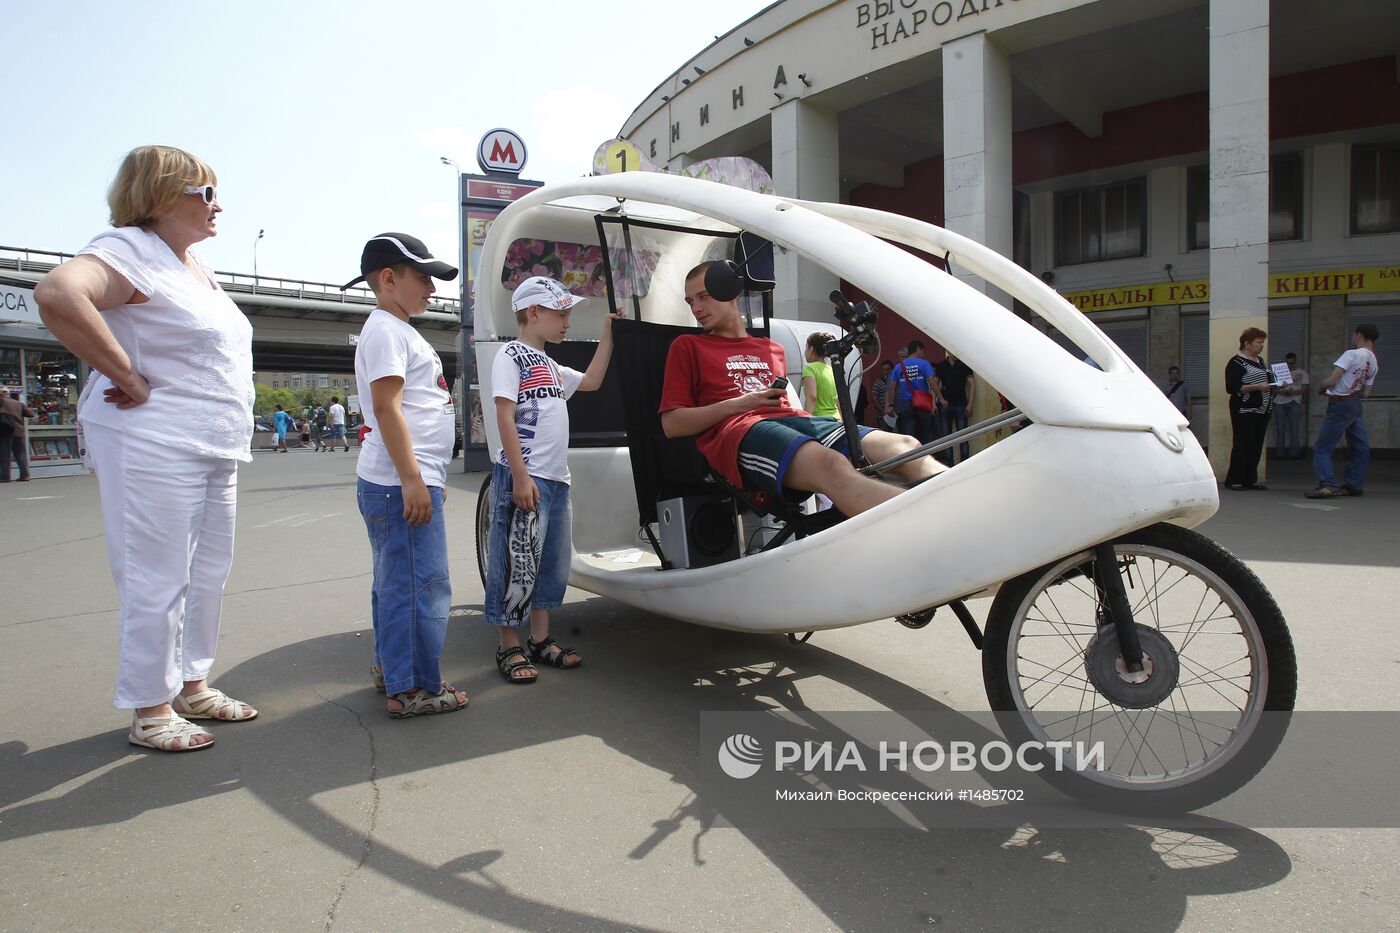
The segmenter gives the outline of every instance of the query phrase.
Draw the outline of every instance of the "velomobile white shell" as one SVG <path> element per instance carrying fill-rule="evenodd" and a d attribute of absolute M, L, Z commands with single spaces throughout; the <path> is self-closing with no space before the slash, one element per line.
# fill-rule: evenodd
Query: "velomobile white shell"
<path fill-rule="evenodd" d="M 513 332 L 507 293 L 498 284 L 504 248 L 519 236 L 537 236 L 531 216 L 564 217 L 581 197 L 624 199 L 629 215 L 645 216 L 649 204 L 697 213 L 690 225 L 752 231 L 831 270 L 939 341 L 1021 409 L 1035 423 L 938 477 L 825 532 L 732 562 L 702 569 L 658 571 L 649 553 L 639 550 L 631 467 L 626 449 L 571 450 L 575 531 L 571 584 L 646 610 L 712 626 L 749 631 L 806 631 L 855 624 L 937 604 L 987 588 L 1071 552 L 1161 520 L 1192 527 L 1218 508 L 1216 482 L 1206 457 L 1175 407 L 1099 329 L 1037 278 L 989 249 L 931 224 L 850 205 L 807 203 L 656 172 L 589 177 L 539 189 L 507 208 L 493 224 L 481 256 L 484 283 L 477 305 L 477 357 L 483 386 L 499 340 Z M 1016 315 L 954 277 L 885 240 L 948 256 L 952 267 L 974 273 L 1022 301 L 1071 339 L 1102 368 L 1087 366 Z M 776 339 L 789 344 L 810 323 L 774 321 Z M 679 292 L 671 322 L 690 322 Z M 593 199 L 592 210 L 576 209 L 582 218 L 617 202 Z M 489 443 L 498 444 L 493 419 L 487 417 Z"/>

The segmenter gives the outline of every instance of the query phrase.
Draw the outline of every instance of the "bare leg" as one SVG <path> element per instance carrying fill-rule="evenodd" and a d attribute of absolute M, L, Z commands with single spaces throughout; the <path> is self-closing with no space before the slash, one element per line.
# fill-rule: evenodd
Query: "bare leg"
<path fill-rule="evenodd" d="M 802 444 L 794 455 L 785 475 L 785 486 L 822 493 L 832 500 L 840 511 L 848 516 L 856 515 L 898 495 L 901 489 L 857 472 L 843 455 L 814 442 Z"/>
<path fill-rule="evenodd" d="M 863 449 L 871 462 L 876 462 L 906 453 L 920 446 L 916 439 L 906 435 L 874 430 L 862 439 Z M 912 482 L 932 476 L 949 468 L 930 455 L 918 458 L 892 471 L 897 476 L 907 482 Z"/>

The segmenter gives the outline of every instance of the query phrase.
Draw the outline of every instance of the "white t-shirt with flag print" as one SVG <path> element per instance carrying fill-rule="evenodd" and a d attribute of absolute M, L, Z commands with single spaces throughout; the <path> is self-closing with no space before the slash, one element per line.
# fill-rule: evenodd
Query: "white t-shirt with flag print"
<path fill-rule="evenodd" d="M 503 346 L 496 356 L 492 370 L 492 396 L 516 401 L 515 423 L 527 471 L 531 476 L 566 483 L 571 480 L 567 460 L 569 429 L 567 400 L 577 389 L 583 377 L 583 372 L 557 364 L 543 352 L 519 341 L 511 341 Z M 496 462 L 509 467 L 503 448 L 496 450 Z"/>

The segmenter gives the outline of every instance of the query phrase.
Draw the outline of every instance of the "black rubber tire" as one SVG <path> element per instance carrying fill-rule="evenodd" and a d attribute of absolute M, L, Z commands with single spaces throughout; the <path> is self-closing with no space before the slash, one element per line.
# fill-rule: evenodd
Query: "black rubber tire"
<path fill-rule="evenodd" d="M 1280 609 L 1257 576 L 1228 550 L 1193 531 L 1160 523 L 1122 536 L 1113 542 L 1126 580 L 1135 582 L 1123 559 L 1133 556 L 1143 603 L 1152 600 L 1152 612 L 1135 611 L 1135 621 L 1172 637 L 1177 651 L 1192 644 L 1191 626 L 1171 617 L 1164 628 L 1156 605 L 1177 583 L 1159 589 L 1156 577 L 1150 587 L 1141 565 L 1173 567 L 1173 557 L 1205 571 L 1197 574 L 1181 566 L 1181 581 L 1198 580 L 1202 594 L 1216 593 L 1221 605 L 1236 605 L 1223 628 L 1237 625 L 1247 664 L 1247 686 L 1229 684 L 1244 697 L 1241 724 L 1218 749 L 1203 751 L 1200 763 L 1175 775 L 1132 775 L 1132 768 L 1143 759 L 1140 746 L 1125 775 L 1106 777 L 1045 768 L 1039 774 L 1064 792 L 1102 808 L 1125 813 L 1164 813 L 1193 811 L 1228 796 L 1251 780 L 1275 752 L 1285 732 L 1296 697 L 1297 667 L 1292 642 Z M 1086 550 L 1027 573 L 1001 586 L 988 617 L 983 664 L 987 698 L 1011 744 L 1045 740 L 1054 724 L 1052 706 L 1041 707 L 1025 698 L 1053 677 L 1038 670 L 1053 666 L 1022 655 L 1018 644 L 1027 627 L 1065 642 L 1028 642 L 1024 653 L 1063 654 L 1065 661 L 1053 669 L 1065 678 L 1049 687 L 1046 697 L 1078 674 L 1072 660 L 1080 635 L 1091 635 L 1098 620 L 1092 614 L 1093 597 L 1082 592 L 1093 587 L 1082 573 L 1093 554 Z M 1105 701 L 1086 676 L 1084 684 L 1063 689 L 1103 702 L 1130 746 L 1142 714 L 1162 714 L 1164 724 L 1179 723 L 1183 713 L 1173 697 L 1184 699 L 1179 682 L 1155 708 L 1130 710 Z M 1183 676 L 1191 676 L 1228 700 L 1216 683 L 1183 667 Z M 1073 623 L 1065 622 L 1062 603 L 1079 609 Z M 1061 595 L 1045 597 L 1052 610 L 1041 608 L 1040 596 L 1051 591 Z M 1212 608 L 1201 626 L 1218 622 Z M 1186 716 L 1193 718 L 1198 714 L 1184 701 Z M 1087 625 L 1082 621 L 1084 608 L 1091 609 Z M 1204 674 L 1217 679 L 1216 672 L 1206 667 Z M 1148 718 L 1144 736 L 1156 720 Z M 1047 724 L 1035 717 L 1039 707 Z"/>
<path fill-rule="evenodd" d="M 483 588 L 486 584 L 487 552 L 491 514 L 490 505 L 490 489 L 492 474 L 488 471 L 485 475 L 478 493 L 474 530 L 478 569 Z"/>

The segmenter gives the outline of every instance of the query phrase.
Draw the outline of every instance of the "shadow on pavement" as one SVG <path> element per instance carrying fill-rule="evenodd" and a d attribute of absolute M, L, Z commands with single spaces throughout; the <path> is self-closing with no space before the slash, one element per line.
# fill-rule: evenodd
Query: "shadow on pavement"
<path fill-rule="evenodd" d="M 876 708 L 902 711 L 944 709 L 925 694 L 814 644 L 795 646 L 780 638 L 708 630 L 635 612 L 599 598 L 556 609 L 554 632 L 586 653 L 586 667 L 574 673 L 543 671 L 540 683 L 524 689 L 503 684 L 492 665 L 494 633 L 475 619 L 453 621 L 444 672 L 473 696 L 469 711 L 396 723 L 384 715 L 383 699 L 367 684 L 368 641 L 351 632 L 312 639 L 267 652 L 218 677 L 218 686 L 255 702 L 263 714 L 253 724 L 217 725 L 218 745 L 208 752 L 174 756 L 132 752 L 119 731 L 28 754 L 20 743 L 0 744 L 1 802 L 14 805 L 0 821 L 0 841 L 56 830 L 117 823 L 143 812 L 245 788 L 296 828 L 355 866 L 334 882 L 342 889 L 354 871 L 373 871 L 473 918 L 525 928 L 633 931 L 639 925 L 574 910 L 549 898 L 547 884 L 536 898 L 494 881 L 491 866 L 509 850 L 487 845 L 433 865 L 374 836 L 374 819 L 385 782 L 423 771 L 582 735 L 595 737 L 622 755 L 671 775 L 681 804 L 655 814 L 651 835 L 623 841 L 557 826 L 546 840 L 525 832 L 520 858 L 542 845 L 586 854 L 593 872 L 647 858 L 670 858 L 665 874 L 693 872 L 706 863 L 706 834 L 722 815 L 722 802 L 695 795 L 695 717 L 709 710 L 804 709 L 803 681 L 823 677 L 862 695 Z M 952 928 L 1070 930 L 1122 928 L 1126 915 L 1138 931 L 1174 931 L 1184 917 L 1188 897 L 1264 888 L 1288 876 L 1292 865 L 1281 847 L 1254 831 L 1227 824 L 1192 832 L 1166 831 L 1125 822 L 1109 830 L 743 829 L 750 843 L 838 928 L 950 924 Z M 336 789 L 363 787 L 366 817 L 352 825 L 329 814 L 316 798 Z M 691 835 L 688 860 L 657 846 L 677 832 Z M 22 803 L 95 771 L 86 783 L 53 799 Z M 500 813 L 499 837 L 510 839 L 510 812 L 482 799 L 483 812 Z M 555 799 L 567 814 L 575 805 L 562 778 Z M 423 797 L 423 807 L 450 807 L 452 798 L 439 793 Z M 459 787 L 454 777 L 451 792 L 490 796 L 495 787 Z"/>

